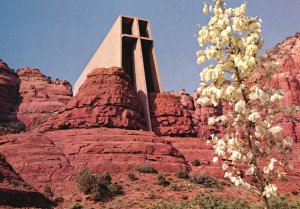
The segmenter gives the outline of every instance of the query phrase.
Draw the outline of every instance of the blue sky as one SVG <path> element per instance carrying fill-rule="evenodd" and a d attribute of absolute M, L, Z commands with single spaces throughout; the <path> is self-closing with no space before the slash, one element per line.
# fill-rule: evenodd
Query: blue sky
<path fill-rule="evenodd" d="M 190 93 L 197 89 L 200 79 L 198 75 L 202 68 L 197 66 L 195 53 L 199 48 L 195 38 L 198 29 L 195 25 L 207 23 L 208 17 L 202 14 L 203 0 L 85 0 L 0 0 L 0 58 L 7 62 L 10 67 L 16 69 L 26 66 L 39 68 L 45 74 L 55 78 L 66 79 L 73 84 L 119 15 L 136 16 L 150 20 L 162 83 L 164 91 L 185 89 Z M 260 16 L 263 21 L 263 35 L 265 39 L 264 51 L 287 37 L 300 31 L 300 0 L 248 0 L 248 14 L 252 16 Z M 229 6 L 235 6 L 244 1 L 239 0 L 229 0 Z"/>

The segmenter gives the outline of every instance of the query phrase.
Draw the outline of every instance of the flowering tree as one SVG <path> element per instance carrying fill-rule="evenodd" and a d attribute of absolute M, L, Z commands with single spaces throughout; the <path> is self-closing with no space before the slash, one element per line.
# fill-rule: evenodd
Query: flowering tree
<path fill-rule="evenodd" d="M 213 0 L 213 4 L 204 3 L 204 15 L 210 12 L 212 16 L 207 26 L 201 26 L 197 39 L 202 49 L 197 52 L 197 63 L 201 65 L 208 61 L 214 63 L 203 69 L 200 75 L 202 81 L 198 90 L 200 97 L 197 101 L 201 106 L 212 105 L 216 106 L 222 102 L 228 103 L 232 108 L 224 115 L 209 118 L 207 122 L 211 125 L 217 123 L 225 127 L 228 132 L 221 137 L 213 135 L 209 141 L 213 143 L 216 155 L 212 162 L 217 162 L 219 158 L 223 159 L 222 168 L 225 172 L 225 177 L 237 186 L 255 190 L 264 202 L 266 208 L 269 208 L 268 198 L 276 194 L 277 188 L 273 181 L 284 176 L 282 154 L 292 146 L 292 138 L 282 138 L 282 128 L 273 121 L 283 113 L 288 113 L 294 109 L 280 108 L 278 104 L 283 97 L 283 92 L 268 88 L 259 86 L 253 75 L 258 72 L 260 64 L 258 54 L 263 44 L 263 39 L 261 35 L 261 20 L 257 17 L 246 16 L 246 3 L 236 8 L 225 8 L 226 4 L 224 0 Z M 272 63 L 264 69 L 265 72 L 272 72 L 276 67 L 276 63 Z"/>

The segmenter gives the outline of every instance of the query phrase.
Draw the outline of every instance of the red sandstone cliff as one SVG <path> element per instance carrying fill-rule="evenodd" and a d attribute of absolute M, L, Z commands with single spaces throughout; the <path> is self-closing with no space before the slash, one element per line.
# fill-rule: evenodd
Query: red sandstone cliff
<path fill-rule="evenodd" d="M 1 60 L 0 61 L 0 123 L 3 122 L 10 122 L 15 119 L 12 115 L 16 110 L 16 106 L 18 102 L 19 81 L 17 74 L 16 74 L 10 69 L 6 63 Z"/>
<path fill-rule="evenodd" d="M 50 118 L 37 129 L 39 131 L 76 128 L 105 127 L 113 127 L 131 129 L 146 129 L 141 107 L 137 101 L 137 96 L 135 91 L 131 85 L 129 76 L 120 68 L 113 67 L 108 69 L 100 68 L 95 69 L 87 76 L 87 80 L 85 82 L 80 88 L 76 96 L 64 107 Z"/>
<path fill-rule="evenodd" d="M 71 100 L 72 96 L 72 88 L 68 81 L 62 80 L 52 80 L 41 73 L 38 69 L 32 68 L 21 68 L 17 73 L 19 77 L 20 81 L 20 104 L 18 108 L 17 116 L 18 120 L 25 124 L 27 128 L 31 129 L 33 127 L 39 124 L 50 116 L 54 112 L 58 110 L 67 104 Z"/>
<path fill-rule="evenodd" d="M 192 119 L 195 107 L 194 109 L 193 99 L 187 94 L 183 92 L 181 93 L 152 93 L 149 97 L 152 127 L 154 132 L 158 135 L 177 136 L 195 136 L 195 129 L 193 119 Z"/>

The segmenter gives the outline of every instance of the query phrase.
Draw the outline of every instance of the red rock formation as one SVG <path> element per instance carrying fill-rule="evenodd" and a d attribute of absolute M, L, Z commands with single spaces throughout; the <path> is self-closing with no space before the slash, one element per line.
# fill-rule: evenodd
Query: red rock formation
<path fill-rule="evenodd" d="M 188 94 L 184 93 L 152 93 L 149 97 L 152 127 L 154 132 L 159 135 L 178 136 L 191 136 L 195 135 L 194 124 L 192 118 L 194 110 L 193 100 Z"/>
<path fill-rule="evenodd" d="M 129 130 L 102 128 L 88 129 L 56 130 L 42 134 L 38 133 L 27 133 L 15 135 L 8 135 L 0 137 L 0 151 L 5 155 L 7 160 L 21 176 L 25 180 L 38 190 L 42 191 L 45 184 L 49 185 L 53 189 L 55 194 L 62 194 L 66 195 L 77 190 L 76 185 L 75 178 L 79 171 L 83 169 L 88 169 L 94 172 L 101 173 L 104 171 L 108 171 L 113 174 L 123 172 L 127 172 L 140 166 L 150 164 L 160 172 L 174 172 L 180 170 L 188 170 L 189 167 L 181 153 L 173 147 L 171 143 L 165 139 L 160 138 L 154 135 L 150 132 Z"/>
<path fill-rule="evenodd" d="M 1 60 L 0 61 L 0 123 L 3 122 L 9 122 L 14 121 L 13 113 L 16 111 L 16 106 L 18 102 L 18 98 L 19 82 L 18 76 L 10 69 L 6 63 Z"/>
<path fill-rule="evenodd" d="M 20 81 L 20 93 L 21 99 L 17 115 L 18 119 L 26 125 L 30 129 L 34 126 L 39 124 L 50 116 L 51 114 L 67 104 L 67 102 L 71 100 L 72 96 L 72 90 L 71 86 L 67 81 L 63 80 L 52 80 L 41 73 L 38 69 L 32 68 L 21 68 L 17 73 L 19 77 Z"/>
<path fill-rule="evenodd" d="M 263 57 L 265 61 L 262 65 L 267 66 L 271 61 L 275 61 L 279 63 L 278 72 L 272 75 L 270 79 L 266 79 L 260 78 L 261 86 L 268 86 L 277 89 L 282 89 L 284 92 L 284 97 L 280 105 L 285 107 L 296 106 L 300 106 L 300 33 L 298 33 L 293 36 L 288 38 L 265 53 Z M 300 112 L 293 117 L 286 117 L 278 119 L 279 122 L 284 129 L 284 136 L 292 136 L 296 142 L 300 142 Z"/>
<path fill-rule="evenodd" d="M 25 207 L 37 207 L 48 208 L 52 203 L 46 198 L 45 198 L 43 194 L 39 193 L 23 180 L 6 161 L 5 157 L 0 153 L 0 202 L 1 206 Z"/>
<path fill-rule="evenodd" d="M 129 76 L 120 68 L 113 67 L 108 69 L 102 68 L 98 68 L 92 71 L 88 76 L 86 81 L 80 88 L 76 96 L 63 108 L 59 112 L 55 114 L 39 127 L 38 131 L 72 128 L 84 128 L 105 126 L 106 127 L 114 127 L 130 129 L 145 129 L 141 106 L 137 102 L 136 92 L 131 85 Z"/>

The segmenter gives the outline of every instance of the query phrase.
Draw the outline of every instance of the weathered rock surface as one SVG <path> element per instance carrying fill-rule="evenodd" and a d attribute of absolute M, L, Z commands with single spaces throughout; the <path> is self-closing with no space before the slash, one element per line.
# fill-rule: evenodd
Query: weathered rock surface
<path fill-rule="evenodd" d="M 5 157 L 0 153 L 0 206 L 25 207 L 35 207 L 46 208 L 50 207 L 52 203 L 48 199 L 44 197 L 44 195 L 38 192 L 22 179 L 6 161 Z"/>
<path fill-rule="evenodd" d="M 15 120 L 13 112 L 14 113 L 16 110 L 18 102 L 19 80 L 17 74 L 16 74 L 10 69 L 6 63 L 1 60 L 0 61 L 0 123 L 3 122 L 10 122 Z"/>
<path fill-rule="evenodd" d="M 194 111 L 194 106 L 192 97 L 185 93 L 152 93 L 149 97 L 149 103 L 151 115 L 151 119 L 153 131 L 158 135 L 179 136 L 194 136 L 196 133 L 194 129 L 194 123 L 192 118 Z"/>
<path fill-rule="evenodd" d="M 71 100 L 72 96 L 72 88 L 68 81 L 62 80 L 52 80 L 41 73 L 38 69 L 34 68 L 20 68 L 17 73 L 19 77 L 20 81 L 20 103 L 17 114 L 18 120 L 25 124 L 28 129 L 30 129 L 35 126 L 39 124 L 50 116 L 54 112 L 58 110 L 67 104 L 67 102 Z"/>
<path fill-rule="evenodd" d="M 94 172 L 101 173 L 104 171 L 108 171 L 113 174 L 123 172 L 127 172 L 140 166 L 150 164 L 160 172 L 174 172 L 180 170 L 189 170 L 190 168 L 183 156 L 169 141 L 156 136 L 149 132 L 129 130 L 102 128 L 96 128 L 92 129 L 59 130 L 43 133 L 27 133 L 15 135 L 8 135 L 0 137 L 0 151 L 5 155 L 7 160 L 21 176 L 25 180 L 39 191 L 43 190 L 45 183 L 53 189 L 55 194 L 65 194 L 76 191 L 76 176 L 81 169 L 88 169 Z"/>
<path fill-rule="evenodd" d="M 283 90 L 285 94 L 283 99 L 280 105 L 285 107 L 296 106 L 300 106 L 300 33 L 298 33 L 293 36 L 288 38 L 281 43 L 276 45 L 275 47 L 266 52 L 267 53 L 263 56 L 265 60 L 264 64 L 265 66 L 272 61 L 275 61 L 279 63 L 278 72 L 273 75 L 270 79 L 261 79 L 261 85 Z M 284 136 L 292 136 L 296 142 L 300 142 L 300 111 L 298 114 L 292 117 L 277 119 L 284 129 Z"/>
<path fill-rule="evenodd" d="M 37 129 L 39 131 L 74 128 L 107 127 L 113 127 L 131 129 L 146 129 L 144 123 L 144 119 L 142 115 L 142 109 L 137 100 L 136 93 L 131 85 L 129 76 L 120 68 L 113 67 L 111 68 L 98 68 L 92 71 L 88 76 L 86 81 L 80 88 L 76 96 L 62 109 L 51 117 Z"/>

